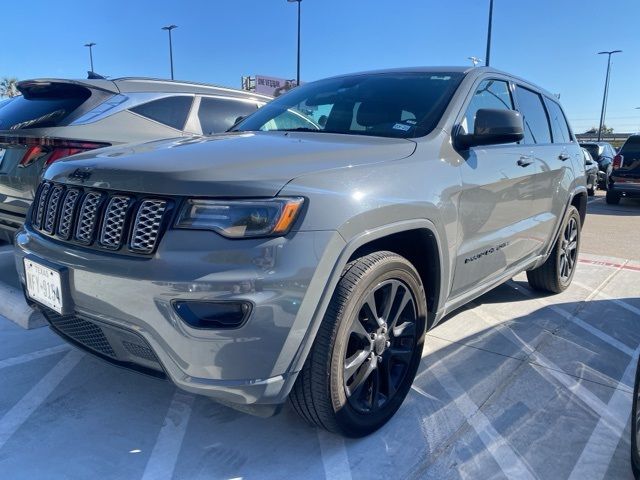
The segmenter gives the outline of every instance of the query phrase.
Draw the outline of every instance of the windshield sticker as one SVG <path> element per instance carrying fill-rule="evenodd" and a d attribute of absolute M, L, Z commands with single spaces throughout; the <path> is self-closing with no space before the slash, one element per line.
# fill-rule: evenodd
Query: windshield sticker
<path fill-rule="evenodd" d="M 411 127 L 410 125 L 406 125 L 398 123 L 396 123 L 392 128 L 397 130 L 408 131 Z"/>

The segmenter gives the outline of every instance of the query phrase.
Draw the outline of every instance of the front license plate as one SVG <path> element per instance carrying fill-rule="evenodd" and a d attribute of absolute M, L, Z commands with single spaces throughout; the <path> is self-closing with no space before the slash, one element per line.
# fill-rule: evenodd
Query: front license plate
<path fill-rule="evenodd" d="M 54 310 L 62 315 L 63 307 L 63 297 L 61 277 L 60 272 L 44 266 L 25 257 L 24 262 L 28 296 L 35 301 Z"/>

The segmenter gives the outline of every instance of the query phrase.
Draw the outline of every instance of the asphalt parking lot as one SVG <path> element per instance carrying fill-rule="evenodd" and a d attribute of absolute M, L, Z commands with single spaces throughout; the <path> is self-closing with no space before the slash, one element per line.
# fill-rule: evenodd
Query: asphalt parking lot
<path fill-rule="evenodd" d="M 267 419 L 254 418 L 175 389 L 171 384 L 109 366 L 64 344 L 46 328 L 25 330 L 0 317 L 0 477 L 13 479 L 52 478 L 150 479 L 249 478 L 532 478 L 619 479 L 632 478 L 629 460 L 629 422 L 634 374 L 640 346 L 640 266 L 637 243 L 640 226 L 640 203 L 626 202 L 610 210 L 599 197 L 590 202 L 583 252 L 572 287 L 559 296 L 543 296 L 530 290 L 522 274 L 455 313 L 428 334 L 420 370 L 412 390 L 398 414 L 381 431 L 361 440 L 347 440 L 306 426 L 288 406 L 281 415 Z M 10 247 L 0 247 L 0 270 L 4 282 L 13 283 Z M 629 245 L 597 233 L 608 222 L 631 239 Z M 607 241 L 617 245 L 615 249 L 606 249 Z M 625 214 L 611 213 L 620 208 Z"/>

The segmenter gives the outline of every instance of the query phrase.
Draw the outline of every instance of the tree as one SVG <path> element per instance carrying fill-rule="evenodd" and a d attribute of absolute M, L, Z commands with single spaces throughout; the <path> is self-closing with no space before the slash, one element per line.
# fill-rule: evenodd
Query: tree
<path fill-rule="evenodd" d="M 19 95 L 19 90 L 18 92 L 17 86 L 18 80 L 14 77 L 4 77 L 0 82 L 0 97 L 8 97 L 10 98 Z"/>
<path fill-rule="evenodd" d="M 614 129 L 605 125 L 603 125 L 602 132 L 604 134 L 612 134 Z M 597 135 L 598 131 L 598 127 L 591 127 L 590 129 L 583 133 L 586 134 Z"/>

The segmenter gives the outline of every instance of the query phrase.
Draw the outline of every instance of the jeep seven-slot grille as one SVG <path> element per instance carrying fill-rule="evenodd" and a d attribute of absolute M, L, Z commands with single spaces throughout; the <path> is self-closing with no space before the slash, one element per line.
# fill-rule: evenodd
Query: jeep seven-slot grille
<path fill-rule="evenodd" d="M 92 189 L 83 190 L 77 187 L 68 187 L 50 182 L 43 182 L 37 190 L 31 217 L 32 226 L 41 233 L 61 240 L 114 251 L 126 247 L 132 252 L 144 254 L 153 253 L 159 241 L 169 204 L 166 199 L 150 198 L 139 199 L 134 195 L 118 194 Z"/>

